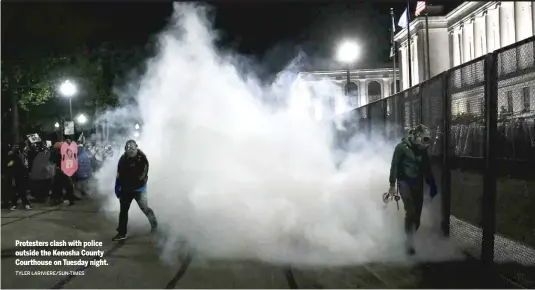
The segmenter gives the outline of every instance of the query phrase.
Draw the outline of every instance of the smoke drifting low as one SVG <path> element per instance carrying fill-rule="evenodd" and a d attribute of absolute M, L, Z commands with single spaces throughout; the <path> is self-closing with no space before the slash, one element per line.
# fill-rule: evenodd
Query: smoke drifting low
<path fill-rule="evenodd" d="M 174 258 L 184 240 L 200 256 L 259 260 L 288 264 L 330 265 L 355 264 L 376 261 L 407 261 L 404 253 L 403 214 L 393 204 L 384 209 L 381 197 L 388 186 L 387 182 L 393 145 L 385 142 L 354 137 L 366 148 L 345 156 L 344 162 L 340 166 L 338 155 L 332 145 L 333 133 L 329 124 L 310 118 L 308 92 L 296 86 L 291 64 L 288 71 L 282 72 L 272 86 L 264 87 L 252 75 L 241 75 L 233 64 L 233 55 L 218 53 L 213 44 L 215 35 L 205 17 L 205 9 L 196 5 L 183 3 L 175 5 L 175 12 L 168 29 L 161 34 L 159 52 L 149 63 L 149 70 L 143 78 L 137 96 L 143 127 L 139 145 L 149 158 L 150 166 L 148 190 L 149 202 L 160 222 L 161 232 L 158 237 L 164 259 Z M 97 175 L 99 191 L 107 197 L 104 207 L 113 219 L 117 219 L 118 202 L 112 192 L 118 157 L 107 162 Z M 451 255 L 452 250 L 445 251 L 443 241 L 427 236 L 428 244 L 423 259 L 442 259 Z M 147 222 L 137 207 L 132 206 L 130 229 Z M 318 83 L 318 90 L 333 95 L 341 92 L 327 84 Z M 121 119 L 125 110 L 119 110 L 115 115 Z"/>

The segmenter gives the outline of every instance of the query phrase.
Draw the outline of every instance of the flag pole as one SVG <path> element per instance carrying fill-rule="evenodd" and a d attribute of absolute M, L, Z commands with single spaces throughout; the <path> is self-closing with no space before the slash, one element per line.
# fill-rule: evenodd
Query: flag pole
<path fill-rule="evenodd" d="M 394 89 L 393 94 L 396 94 L 398 91 L 396 79 L 396 44 L 394 40 L 395 32 L 395 21 L 394 12 L 393 8 L 390 8 L 391 20 L 392 20 L 391 37 L 392 60 L 393 62 L 393 87 Z"/>
<path fill-rule="evenodd" d="M 409 84 L 409 88 L 412 87 L 412 69 L 411 52 L 411 48 L 410 29 L 410 1 L 407 1 L 407 15 L 406 13 L 407 21 L 407 29 L 408 57 L 408 70 Z"/>
<path fill-rule="evenodd" d="M 427 61 L 427 79 L 429 79 L 431 78 L 430 61 L 430 49 L 429 30 L 428 17 L 427 6 L 426 9 L 425 17 L 426 31 L 426 39 Z"/>

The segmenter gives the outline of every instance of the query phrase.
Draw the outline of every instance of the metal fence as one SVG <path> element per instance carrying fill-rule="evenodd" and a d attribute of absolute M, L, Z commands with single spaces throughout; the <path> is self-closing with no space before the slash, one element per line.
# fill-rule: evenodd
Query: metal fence
<path fill-rule="evenodd" d="M 443 231 L 459 244 L 466 252 L 492 267 L 510 279 L 530 288 L 535 288 L 535 76 L 535 36 L 463 64 L 400 93 L 356 109 L 359 120 L 356 130 L 360 133 L 379 133 L 388 138 L 400 138 L 408 129 L 421 123 L 427 125 L 432 131 L 432 144 L 429 150 L 442 195 Z"/>

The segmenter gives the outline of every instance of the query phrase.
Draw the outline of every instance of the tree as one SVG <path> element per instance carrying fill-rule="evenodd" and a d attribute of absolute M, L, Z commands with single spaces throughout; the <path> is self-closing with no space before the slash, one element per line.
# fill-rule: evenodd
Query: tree
<path fill-rule="evenodd" d="M 27 109 L 29 104 L 40 104 L 46 101 L 50 94 L 50 85 L 46 80 L 45 76 L 47 71 L 53 64 L 56 60 L 50 59 L 45 60 L 25 62 L 18 61 L 14 62 L 6 61 L 2 61 L 2 94 L 11 100 L 12 110 L 12 126 L 13 142 L 20 142 L 19 107 Z"/>
<path fill-rule="evenodd" d="M 13 108 L 13 136 L 16 141 L 20 140 L 19 108 L 23 110 L 27 124 L 39 125 L 40 121 L 59 120 L 66 110 L 61 110 L 60 96 L 56 89 L 60 83 L 68 78 L 76 82 L 82 99 L 80 102 L 74 102 L 79 107 L 83 107 L 84 103 L 93 96 L 100 100 L 105 100 L 104 105 L 114 104 L 113 97 L 109 95 L 110 90 L 104 83 L 102 76 L 102 70 L 98 59 L 91 59 L 90 54 L 82 50 L 74 54 L 67 56 L 20 60 L 10 62 L 2 60 L 2 93 L 10 97 Z M 106 98 L 112 97 L 112 101 Z M 58 106 L 49 106 L 54 104 Z"/>
<path fill-rule="evenodd" d="M 78 92 L 72 102 L 74 113 L 83 112 L 90 115 L 114 106 L 118 105 L 118 97 L 112 90 L 114 85 L 121 85 L 132 80 L 130 72 L 134 71 L 134 75 L 139 76 L 140 72 L 135 70 L 144 68 L 140 65 L 150 52 L 150 47 L 137 47 L 126 50 L 105 44 L 93 50 L 81 49 L 69 55 L 28 58 L 21 60 L 2 61 L 2 93 L 11 98 L 11 103 L 18 105 L 12 107 L 13 129 L 14 139 L 21 140 L 18 136 L 20 129 L 29 128 L 30 123 L 34 129 L 50 126 L 68 115 L 68 107 L 56 88 L 67 78 L 77 84 Z M 21 116 L 23 126 L 19 126 L 19 108 L 22 109 Z"/>

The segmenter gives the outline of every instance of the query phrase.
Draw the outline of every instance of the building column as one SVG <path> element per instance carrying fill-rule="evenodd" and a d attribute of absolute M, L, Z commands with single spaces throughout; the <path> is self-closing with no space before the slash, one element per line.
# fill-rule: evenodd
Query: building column
<path fill-rule="evenodd" d="M 390 96 L 392 94 L 391 90 L 392 80 L 391 78 L 383 78 L 382 90 L 382 94 L 381 98 L 385 98 Z"/>
<path fill-rule="evenodd" d="M 484 34 L 479 37 L 481 37 L 482 45 L 482 55 L 484 55 L 488 53 L 488 46 L 487 42 L 488 36 L 488 28 L 487 30 L 488 24 L 488 12 L 486 9 L 482 14 L 483 19 L 482 21 L 483 25 L 483 29 L 481 29 L 481 33 Z"/>
<path fill-rule="evenodd" d="M 411 68 L 412 78 L 412 86 L 416 85 L 420 82 L 419 75 L 419 65 L 418 56 L 419 58 L 418 49 L 418 37 L 419 36 L 415 35 L 411 38 L 411 58 L 412 64 Z"/>
<path fill-rule="evenodd" d="M 532 20 L 531 2 L 522 1 L 514 2 L 515 19 L 516 41 L 520 41 L 529 37 L 533 35 Z"/>
<path fill-rule="evenodd" d="M 367 96 L 367 92 L 366 79 L 359 79 L 359 92 L 360 106 L 366 105 L 368 103 Z"/>
<path fill-rule="evenodd" d="M 409 82 L 408 79 L 408 72 L 407 53 L 407 49 L 405 45 L 401 45 L 400 48 L 400 53 L 401 59 L 400 63 L 401 67 L 400 69 L 401 77 L 401 87 L 400 91 L 405 91 L 408 87 Z"/>
<path fill-rule="evenodd" d="M 454 66 L 455 61 L 455 57 L 454 42 L 454 35 L 452 30 L 450 30 L 449 32 L 448 30 L 448 35 L 449 39 L 448 43 L 449 49 L 450 61 L 449 68 L 453 68 L 455 65 Z"/>
<path fill-rule="evenodd" d="M 535 2 L 531 1 L 533 2 L 530 2 L 531 6 L 532 22 L 532 32 L 534 36 L 535 34 Z"/>

